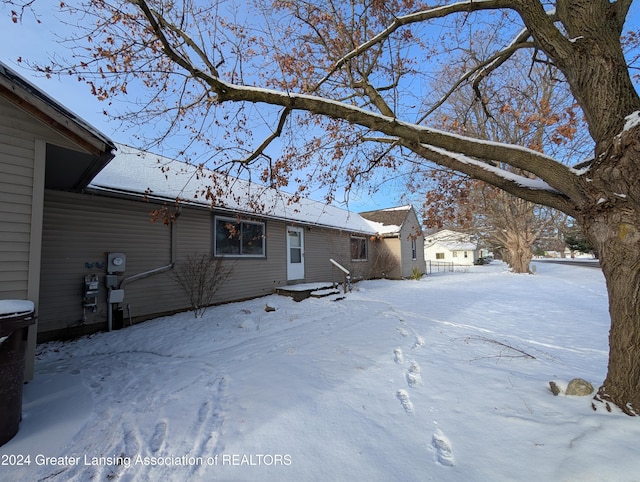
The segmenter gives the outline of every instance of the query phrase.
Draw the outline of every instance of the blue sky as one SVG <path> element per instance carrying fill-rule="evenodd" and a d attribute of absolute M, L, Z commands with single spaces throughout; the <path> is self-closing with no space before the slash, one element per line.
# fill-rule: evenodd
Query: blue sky
<path fill-rule="evenodd" d="M 37 24 L 31 15 L 27 14 L 21 24 L 17 25 L 11 22 L 8 8 L 0 3 L 0 60 L 26 78 L 60 103 L 115 141 L 138 147 L 135 140 L 126 132 L 120 129 L 118 123 L 109 120 L 102 112 L 108 106 L 103 102 L 98 101 L 90 92 L 87 85 L 69 77 L 46 79 L 21 66 L 16 60 L 20 57 L 34 61 L 44 61 L 51 55 L 68 55 L 67 49 L 59 43 L 59 38 L 53 33 L 67 31 L 70 27 L 59 22 L 55 16 L 42 10 L 58 2 L 41 1 L 35 4 L 43 24 Z M 401 204 L 400 197 L 407 191 L 401 180 L 396 183 L 390 182 L 381 186 L 373 195 L 367 192 L 351 193 L 348 208 L 355 211 L 374 210 Z M 636 2 L 632 4 L 628 27 L 637 29 L 640 22 L 640 5 Z M 322 200 L 322 191 L 309 196 L 317 200 Z"/>
<path fill-rule="evenodd" d="M 48 79 L 28 69 L 16 60 L 20 57 L 32 61 L 45 61 L 52 55 L 69 56 L 68 52 L 54 32 L 58 35 L 69 28 L 43 9 L 55 3 L 39 2 L 36 7 L 42 23 L 38 25 L 31 14 L 26 15 L 21 24 L 14 24 L 9 17 L 10 9 L 0 4 L 0 60 L 70 110 L 116 142 L 128 144 L 134 147 L 140 147 L 132 136 L 119 128 L 119 123 L 111 121 L 102 113 L 108 106 L 105 102 L 101 102 L 91 94 L 87 85 L 70 77 L 52 78 Z M 350 194 L 347 209 L 359 212 L 401 205 L 399 199 L 404 189 L 390 184 L 380 187 L 374 195 L 367 192 Z M 315 200 L 323 201 L 323 191 L 317 191 L 308 196 Z M 333 204 L 343 207 L 338 201 Z"/>

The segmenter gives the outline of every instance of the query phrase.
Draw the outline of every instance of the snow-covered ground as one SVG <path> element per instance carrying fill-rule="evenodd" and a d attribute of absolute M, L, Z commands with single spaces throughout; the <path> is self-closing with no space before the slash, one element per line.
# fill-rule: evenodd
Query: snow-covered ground
<path fill-rule="evenodd" d="M 202 320 L 185 313 L 67 343 L 40 345 L 35 380 L 25 387 L 24 417 L 18 435 L 0 449 L 1 480 L 30 481 L 148 480 L 339 481 L 556 481 L 640 480 L 640 420 L 591 408 L 591 397 L 552 396 L 547 382 L 554 380 L 561 386 L 578 376 L 598 386 L 606 374 L 608 325 L 607 299 L 601 270 L 555 264 L 536 263 L 536 275 L 513 275 L 497 262 L 487 266 L 464 268 L 463 272 L 435 274 L 418 281 L 366 281 L 343 300 L 309 299 L 299 303 L 275 296 L 209 309 Z M 15 465 L 27 458 L 31 465 Z M 267 303 L 277 311 L 264 311 Z"/>

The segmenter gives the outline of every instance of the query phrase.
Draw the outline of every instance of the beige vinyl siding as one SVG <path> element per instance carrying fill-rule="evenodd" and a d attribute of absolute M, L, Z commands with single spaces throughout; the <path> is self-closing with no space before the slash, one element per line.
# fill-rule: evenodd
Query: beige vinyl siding
<path fill-rule="evenodd" d="M 32 212 L 32 204 L 34 180 L 35 138 L 26 130 L 33 125 L 25 121 L 21 123 L 21 129 L 16 129 L 16 117 L 25 117 L 22 113 L 4 100 L 0 100 L 0 298 L 7 299 L 13 298 L 24 299 L 29 297 L 28 289 Z"/>
<path fill-rule="evenodd" d="M 52 129 L 3 98 L 0 98 L 0 299 L 27 299 L 35 303 L 36 313 L 39 313 L 39 296 L 43 203 L 45 176 L 45 155 L 47 142 L 76 149 L 75 145 Z M 29 330 L 25 372 L 25 380 L 33 379 L 35 346 L 37 326 L 37 321 Z"/>
<path fill-rule="evenodd" d="M 349 256 L 350 248 L 350 238 L 348 233 L 336 232 L 329 230 L 315 227 L 310 230 L 304 230 L 305 240 L 305 282 L 325 282 L 332 281 L 334 267 L 329 260 L 334 259 L 348 269 L 350 262 Z"/>
<path fill-rule="evenodd" d="M 16 139 L 21 139 L 31 142 L 35 139 L 65 147 L 75 150 L 79 150 L 78 146 L 67 138 L 62 136 L 53 129 L 3 98 L 0 98 L 0 135 L 8 136 L 9 143 L 6 138 L 0 138 L 0 144 L 6 144 L 13 145 Z M 15 144 L 15 148 L 20 149 L 26 146 L 19 144 Z M 29 150 L 29 146 L 25 149 Z"/>
<path fill-rule="evenodd" d="M 38 289 L 40 224 L 42 213 L 42 192 L 44 180 L 44 143 L 48 142 L 67 147 L 76 148 L 71 142 L 5 99 L 0 98 L 0 298 L 7 299 L 12 298 L 29 299 L 38 304 Z"/>
<path fill-rule="evenodd" d="M 108 316 L 107 291 L 104 285 L 105 269 L 97 267 L 97 262 L 105 262 L 107 252 L 121 252 L 126 254 L 126 271 L 118 276 L 119 282 L 131 276 L 171 264 L 171 228 L 161 222 L 151 223 L 150 214 L 157 205 L 141 201 L 47 190 L 45 194 L 39 333 L 39 340 L 70 337 L 105 329 Z M 281 222 L 266 220 L 267 256 L 259 259 L 225 258 L 225 266 L 233 266 L 232 274 L 217 294 L 214 303 L 232 301 L 271 294 L 275 287 L 286 283 L 286 260 L 285 225 Z M 189 308 L 188 302 L 175 283 L 169 271 L 124 284 L 125 298 L 123 303 L 125 322 L 131 314 L 133 322 Z M 212 229 L 213 215 L 209 209 L 183 208 L 174 228 L 174 256 L 177 263 L 191 254 L 212 253 Z M 82 309 L 83 277 L 88 274 L 98 275 L 100 287 L 97 312 L 93 313 Z M 93 268 L 87 268 L 86 263 L 93 263 Z"/>
<path fill-rule="evenodd" d="M 416 239 L 416 259 L 413 259 L 412 252 L 412 244 L 411 237 L 416 235 L 416 232 L 420 230 L 420 222 L 412 209 L 405 220 L 400 233 L 399 239 L 401 254 L 401 277 L 406 278 L 412 275 L 414 268 L 418 269 L 421 273 L 425 273 L 424 243 L 424 239 L 423 235 L 419 235 Z"/>
<path fill-rule="evenodd" d="M 82 332 L 82 326 L 106 322 L 107 316 L 106 291 L 104 284 L 105 269 L 98 267 L 98 263 L 105 263 L 107 252 L 122 252 L 126 254 L 126 272 L 118 277 L 120 281 L 128 276 L 153 269 L 170 263 L 170 228 L 161 222 L 151 223 L 151 205 L 143 202 L 131 203 L 124 200 L 46 190 L 45 196 L 42 251 L 39 329 L 40 333 L 74 328 Z M 132 283 L 127 287 L 125 302 L 137 307 L 150 305 L 161 312 L 172 307 L 166 283 L 153 283 L 150 278 Z M 97 312 L 83 311 L 82 302 L 84 275 L 97 275 L 100 283 L 100 292 Z"/>
<path fill-rule="evenodd" d="M 391 267 L 386 274 L 386 277 L 392 279 L 399 279 L 403 277 L 403 266 L 406 262 L 403 256 L 403 244 L 398 237 L 384 238 L 383 242 L 386 248 L 394 260 L 392 264 L 390 264 Z"/>
<path fill-rule="evenodd" d="M 309 282 L 326 281 L 342 281 L 342 276 L 329 260 L 333 259 L 349 270 L 353 279 L 363 279 L 372 277 L 372 268 L 376 255 L 376 246 L 366 235 L 358 234 L 367 238 L 368 260 L 356 261 L 351 260 L 351 237 L 353 233 L 342 231 L 313 227 L 309 230 L 305 230 L 305 281 Z"/>
<path fill-rule="evenodd" d="M 20 157 L 8 154 L 4 148 L 0 154 L 0 297 L 5 299 L 12 298 L 24 299 L 28 297 L 29 254 L 31 233 L 31 225 L 33 169 L 33 162 L 34 150 L 30 152 L 31 158 Z"/>
<path fill-rule="evenodd" d="M 400 239 L 399 239 L 401 246 L 402 253 L 401 260 L 401 277 L 406 278 L 411 276 L 413 268 L 416 264 L 415 260 L 413 260 L 412 251 L 412 245 L 411 241 L 410 236 L 415 233 L 413 229 L 405 229 L 407 228 L 401 230 Z"/>
<path fill-rule="evenodd" d="M 161 222 L 150 222 L 151 213 L 158 205 L 140 200 L 117 198 L 99 194 L 84 194 L 45 190 L 40 299 L 39 340 L 72 337 L 106 328 L 108 315 L 107 292 L 104 284 L 105 268 L 97 265 L 105 262 L 107 252 L 123 252 L 126 256 L 126 271 L 118 276 L 119 282 L 134 275 L 169 265 L 173 257 L 178 264 L 191 254 L 213 253 L 213 221 L 216 214 L 230 216 L 224 212 L 213 212 L 209 209 L 183 206 L 173 229 Z M 286 222 L 254 217 L 265 224 L 266 257 L 224 257 L 224 266 L 232 268 L 232 273 L 215 297 L 214 303 L 242 300 L 272 294 L 275 287 L 287 284 L 286 253 Z M 129 317 L 135 322 L 178 311 L 189 309 L 189 304 L 173 279 L 171 270 L 125 283 L 123 309 L 126 324 Z M 369 277 L 371 261 L 354 263 L 350 261 L 350 233 L 314 227 L 305 231 L 305 281 L 332 281 L 335 274 L 330 258 L 342 263 L 357 277 Z M 97 312 L 93 313 L 82 308 L 83 281 L 86 274 L 97 274 L 100 287 Z M 369 242 L 370 253 L 376 248 Z"/>

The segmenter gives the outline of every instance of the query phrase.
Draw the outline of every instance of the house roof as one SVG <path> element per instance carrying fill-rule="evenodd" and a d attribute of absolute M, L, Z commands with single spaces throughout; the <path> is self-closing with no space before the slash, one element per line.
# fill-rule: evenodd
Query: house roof
<path fill-rule="evenodd" d="M 360 213 L 361 216 L 370 222 L 371 226 L 381 235 L 391 235 L 398 234 L 408 215 L 412 208 L 411 204 L 403 206 L 388 208 L 380 210 L 370 211 Z"/>
<path fill-rule="evenodd" d="M 205 196 L 212 183 L 210 176 L 222 176 L 207 169 L 201 170 L 196 166 L 127 146 L 118 144 L 116 156 L 91 182 L 89 189 L 100 192 L 139 197 L 144 197 L 172 202 L 179 200 L 179 203 L 211 208 L 211 201 Z M 301 224 L 324 226 L 358 233 L 375 234 L 375 229 L 357 213 L 307 199 L 295 200 L 291 194 L 240 179 L 231 179 L 232 184 L 229 190 L 216 204 L 216 209 L 237 213 L 263 216 Z M 253 208 L 256 204 L 260 206 L 259 213 Z"/>
<path fill-rule="evenodd" d="M 473 251 L 477 249 L 477 245 L 473 243 L 467 242 L 461 242 L 449 241 L 450 242 L 439 240 L 434 243 L 432 243 L 428 246 L 433 246 L 438 245 L 450 251 Z"/>
<path fill-rule="evenodd" d="M 110 160 L 113 156 L 112 152 L 115 146 L 111 140 L 4 64 L 0 61 L 0 95 L 74 143 L 81 149 L 75 150 L 47 144 L 46 163 L 46 187 L 65 189 L 79 189 L 86 186 L 90 181 Z"/>
<path fill-rule="evenodd" d="M 474 242 L 471 235 L 446 229 L 425 237 L 425 247 L 429 247 L 437 244 L 451 251 L 471 251 L 477 249 L 477 242 Z"/>

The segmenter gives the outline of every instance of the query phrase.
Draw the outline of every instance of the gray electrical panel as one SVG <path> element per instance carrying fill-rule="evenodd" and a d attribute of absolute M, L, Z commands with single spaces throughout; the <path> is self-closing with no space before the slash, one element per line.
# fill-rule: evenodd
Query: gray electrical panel
<path fill-rule="evenodd" d="M 120 273 L 126 271 L 126 255 L 123 253 L 107 253 L 107 265 L 106 269 L 107 273 Z"/>

